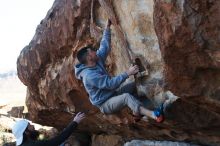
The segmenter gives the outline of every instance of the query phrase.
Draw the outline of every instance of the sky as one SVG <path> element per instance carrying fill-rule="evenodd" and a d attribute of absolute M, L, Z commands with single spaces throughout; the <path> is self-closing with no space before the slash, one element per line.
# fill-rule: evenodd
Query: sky
<path fill-rule="evenodd" d="M 12 70 L 16 70 L 16 62 L 19 55 L 21 51 L 25 46 L 29 44 L 33 37 L 38 24 L 40 24 L 40 21 L 46 17 L 47 11 L 51 8 L 54 1 L 55 0 L 0 0 L 0 73 L 3 73 Z"/>

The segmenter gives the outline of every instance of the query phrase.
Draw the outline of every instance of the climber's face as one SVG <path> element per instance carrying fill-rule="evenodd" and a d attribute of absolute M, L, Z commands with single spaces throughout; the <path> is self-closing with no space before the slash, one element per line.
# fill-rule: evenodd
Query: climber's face
<path fill-rule="evenodd" d="M 98 57 L 96 54 L 96 50 L 94 49 L 88 49 L 88 56 L 87 54 L 88 58 L 87 56 L 88 61 L 97 62 L 99 58 Z"/>

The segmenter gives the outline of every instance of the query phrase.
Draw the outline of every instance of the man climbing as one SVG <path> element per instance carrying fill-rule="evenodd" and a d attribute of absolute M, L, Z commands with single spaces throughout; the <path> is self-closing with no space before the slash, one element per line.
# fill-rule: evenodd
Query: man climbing
<path fill-rule="evenodd" d="M 97 50 L 89 46 L 81 48 L 77 53 L 77 58 L 79 62 L 75 67 L 75 74 L 77 78 L 83 81 L 84 86 L 86 90 L 89 95 L 90 102 L 101 110 L 102 113 L 107 114 L 112 114 L 118 112 L 127 105 L 133 112 L 134 116 L 139 116 L 141 115 L 149 117 L 157 121 L 157 122 L 161 122 L 164 120 L 162 107 L 159 108 L 153 111 L 146 109 L 131 93 L 134 89 L 134 84 L 128 84 L 123 87 L 120 87 L 125 80 L 130 76 L 134 75 L 138 73 L 139 69 L 137 65 L 132 66 L 125 72 L 118 75 L 112 78 L 108 73 L 105 67 L 105 62 L 108 55 L 111 49 L 110 47 L 111 39 L 111 34 L 110 30 L 111 22 L 109 19 L 106 24 L 106 27 L 103 34 L 99 49 Z"/>

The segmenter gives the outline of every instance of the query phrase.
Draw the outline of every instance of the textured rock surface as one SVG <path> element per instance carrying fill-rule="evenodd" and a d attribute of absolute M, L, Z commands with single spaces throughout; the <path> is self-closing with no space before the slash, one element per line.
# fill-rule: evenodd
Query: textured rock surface
<path fill-rule="evenodd" d="M 147 140 L 143 141 L 139 140 L 133 140 L 133 141 L 125 143 L 125 145 L 123 146 L 199 146 L 197 145 L 186 143 L 179 142 L 163 141 L 153 141 Z"/>
<path fill-rule="evenodd" d="M 17 62 L 18 75 L 20 79 L 28 88 L 26 101 L 30 114 L 30 118 L 36 122 L 61 128 L 65 126 L 76 112 L 81 111 L 87 112 L 88 116 L 86 120 L 79 126 L 80 130 L 88 131 L 95 134 L 120 135 L 121 139 L 146 139 L 167 140 L 190 141 L 197 143 L 217 145 L 220 144 L 220 117 L 219 88 L 220 82 L 218 78 L 219 74 L 219 20 L 220 2 L 213 0 L 179 0 L 175 1 L 169 0 L 125 0 L 121 1 L 113 0 L 64 0 L 66 1 L 55 0 L 53 7 L 49 10 L 45 19 L 43 19 L 37 28 L 36 33 L 29 45 L 22 50 Z M 169 90 L 180 97 L 167 111 L 167 120 L 162 124 L 158 124 L 153 121 L 142 121 L 136 124 L 131 124 L 131 112 L 125 108 L 119 118 L 115 117 L 107 118 L 94 107 L 90 104 L 86 93 L 82 85 L 75 77 L 73 73 L 73 66 L 77 63 L 75 57 L 77 50 L 86 45 L 91 44 L 97 46 L 100 39 L 104 24 L 108 16 L 113 21 L 112 34 L 112 51 L 108 59 L 107 65 L 108 69 L 113 75 L 121 72 L 128 68 L 132 59 L 138 56 L 141 60 L 144 68 L 148 70 L 149 75 L 138 81 L 137 85 L 154 92 L 155 88 L 155 79 L 166 80 L 166 90 Z M 145 93 L 156 104 L 161 101 L 160 94 Z M 132 55 L 128 55 L 126 49 L 128 49 Z M 119 124 L 120 122 L 127 123 L 127 125 Z M 158 91 L 163 94 L 163 89 Z"/>
<path fill-rule="evenodd" d="M 93 135 L 92 138 L 92 146 L 104 146 L 102 145 L 109 146 L 119 146 L 123 145 L 122 138 L 121 136 L 117 135 Z"/>
<path fill-rule="evenodd" d="M 219 79 L 220 72 L 219 71 L 220 66 L 219 62 L 220 32 L 219 27 L 220 11 L 219 7 L 220 5 L 220 1 L 210 0 L 198 1 L 200 0 L 176 1 L 177 2 L 162 0 L 155 0 L 154 17 L 154 23 L 158 38 L 162 54 L 165 64 L 164 71 L 167 84 L 167 88 L 182 99 L 180 103 L 174 107 L 172 113 L 176 119 L 182 126 L 178 126 L 184 128 L 183 125 L 190 125 L 186 128 L 203 133 L 208 133 L 202 130 L 208 129 L 211 133 L 208 135 L 213 136 L 213 141 L 219 141 L 219 119 L 220 108 L 219 95 L 219 88 L 220 84 Z"/>

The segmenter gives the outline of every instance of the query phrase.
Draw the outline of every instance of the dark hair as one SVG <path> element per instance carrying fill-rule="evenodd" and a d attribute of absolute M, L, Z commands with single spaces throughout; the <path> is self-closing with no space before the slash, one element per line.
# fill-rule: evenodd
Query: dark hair
<path fill-rule="evenodd" d="M 91 46 L 87 46 L 82 48 L 77 52 L 77 58 L 80 63 L 85 64 L 86 63 L 86 59 L 88 51 L 88 49 L 90 49 L 94 51 L 96 51 L 96 49 Z"/>
<path fill-rule="evenodd" d="M 36 130 L 31 131 L 27 128 L 29 127 L 27 127 L 24 132 L 23 135 L 23 139 L 22 144 L 26 142 L 29 138 L 33 140 L 37 140 L 40 134 L 40 132 Z M 26 134 L 25 131 L 30 133 L 29 134 L 29 135 Z"/>
<path fill-rule="evenodd" d="M 28 139 L 26 133 L 24 131 L 23 135 L 23 139 L 21 144 L 25 143 L 27 140 Z"/>

